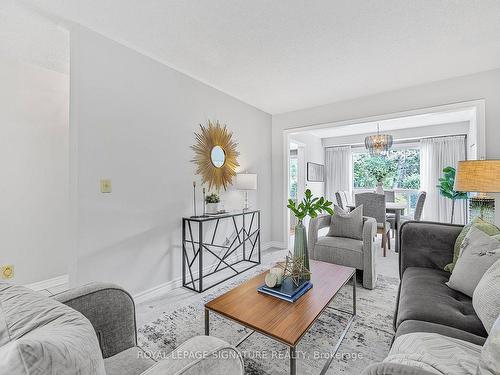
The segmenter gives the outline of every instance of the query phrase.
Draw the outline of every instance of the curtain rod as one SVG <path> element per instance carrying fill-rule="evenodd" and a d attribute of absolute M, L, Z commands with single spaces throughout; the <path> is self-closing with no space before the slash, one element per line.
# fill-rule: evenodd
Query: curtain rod
<path fill-rule="evenodd" d="M 398 144 L 411 143 L 420 142 L 421 140 L 428 139 L 446 138 L 459 136 L 463 136 L 467 139 L 467 134 L 456 134 L 454 135 L 444 136 L 440 136 L 424 137 L 418 138 L 404 139 L 398 140 L 393 142 L 393 144 Z M 357 143 L 351 144 L 345 143 L 347 144 L 342 144 L 323 147 L 326 148 L 333 148 L 347 146 L 355 147 L 364 146 L 364 143 Z"/>

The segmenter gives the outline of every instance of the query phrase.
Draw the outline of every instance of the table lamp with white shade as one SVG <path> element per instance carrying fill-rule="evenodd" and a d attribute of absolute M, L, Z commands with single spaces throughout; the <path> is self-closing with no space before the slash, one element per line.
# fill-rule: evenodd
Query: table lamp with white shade
<path fill-rule="evenodd" d="M 475 192 L 480 193 L 478 196 L 469 198 L 472 207 L 479 207 L 479 217 L 493 222 L 495 209 L 494 198 L 487 195 L 487 193 L 496 193 L 500 192 L 500 160 L 469 160 L 458 162 L 455 180 L 455 190 L 465 192 Z M 487 217 L 488 210 L 490 215 Z"/>
<path fill-rule="evenodd" d="M 241 173 L 236 175 L 236 183 L 235 185 L 238 190 L 243 190 L 245 194 L 244 206 L 243 210 L 249 210 L 248 193 L 249 190 L 257 190 L 257 174 L 247 173 Z"/>

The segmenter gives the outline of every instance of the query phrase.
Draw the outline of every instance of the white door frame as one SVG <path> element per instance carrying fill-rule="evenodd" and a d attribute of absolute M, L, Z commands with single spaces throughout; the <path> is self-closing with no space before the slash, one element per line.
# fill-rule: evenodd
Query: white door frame
<path fill-rule="evenodd" d="M 290 189 L 290 144 L 293 143 L 297 145 L 298 147 L 303 149 L 303 163 L 302 167 L 299 160 L 297 160 L 297 166 L 298 170 L 297 177 L 298 182 L 297 185 L 297 201 L 300 202 L 303 198 L 306 185 L 306 162 L 307 148 L 305 143 L 291 139 L 289 139 L 287 145 L 287 169 L 286 173 L 287 177 L 286 184 L 287 188 L 286 195 L 286 201 L 287 203 Z M 286 233 L 287 237 L 287 246 L 289 241 L 290 215 L 290 210 L 286 209 L 288 216 L 286 216 L 286 224 L 288 229 Z M 303 182 L 304 191 L 299 192 L 299 180 L 302 176 Z M 299 159 L 299 152 L 297 152 L 297 159 Z M 299 173 L 300 168 L 303 170 Z"/>
<path fill-rule="evenodd" d="M 485 99 L 474 100 L 447 104 L 411 110 L 396 112 L 382 115 L 378 115 L 339 121 L 314 124 L 289 128 L 283 130 L 282 143 L 285 156 L 283 160 L 283 174 L 282 178 L 287 182 L 283 184 L 284 189 L 283 196 L 288 198 L 289 178 L 289 147 L 291 134 L 303 131 L 326 128 L 352 125 L 365 122 L 373 122 L 418 115 L 441 112 L 446 112 L 469 109 L 475 109 L 475 119 L 471 122 L 471 126 L 475 126 L 477 138 L 476 153 L 477 159 L 486 158 L 485 116 Z M 282 232 L 284 235 L 286 247 L 290 247 L 287 229 L 289 222 L 289 209 L 284 204 L 282 215 L 283 219 L 282 226 Z"/>

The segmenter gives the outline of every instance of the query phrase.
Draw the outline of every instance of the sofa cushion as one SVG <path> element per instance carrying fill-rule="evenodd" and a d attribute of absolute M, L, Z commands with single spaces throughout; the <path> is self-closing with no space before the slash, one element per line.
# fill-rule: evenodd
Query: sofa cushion
<path fill-rule="evenodd" d="M 404 273 L 401 283 L 401 287 L 398 311 L 396 322 L 396 329 L 403 322 L 407 320 L 417 320 L 440 324 L 451 327 L 463 330 L 479 336 L 486 337 L 487 334 L 483 325 L 474 311 L 471 298 L 461 293 L 450 288 L 445 284 L 448 280 L 450 274 L 443 270 L 419 267 L 408 267 Z"/>
<path fill-rule="evenodd" d="M 405 334 L 417 332 L 437 333 L 441 335 L 458 339 L 470 342 L 477 345 L 484 345 L 486 338 L 481 336 L 475 335 L 471 333 L 455 328 L 435 323 L 428 322 L 415 320 L 406 320 L 400 324 L 396 332 L 396 338 Z"/>
<path fill-rule="evenodd" d="M 434 333 L 421 333 L 411 333 L 400 336 L 394 341 L 388 356 L 384 361 L 386 363 L 396 363 L 409 366 L 418 367 L 424 370 L 440 375 L 446 374 L 461 375 L 468 375 L 475 374 L 481 353 L 481 346 L 468 342 Z"/>
<path fill-rule="evenodd" d="M 105 374 L 104 364 L 96 335 L 91 323 L 80 313 L 56 301 L 24 287 L 12 285 L 0 281 L 0 367 L 3 373 L 11 375 L 24 374 L 76 374 L 101 375 Z"/>
<path fill-rule="evenodd" d="M 363 267 L 363 241 L 349 238 L 339 237 L 330 237 L 326 236 L 324 237 L 320 237 L 316 243 L 314 250 L 316 260 L 345 265 L 362 269 Z"/>
<path fill-rule="evenodd" d="M 106 375 L 140 375 L 147 369 L 153 366 L 156 362 L 140 348 L 135 346 L 119 353 L 104 360 Z"/>

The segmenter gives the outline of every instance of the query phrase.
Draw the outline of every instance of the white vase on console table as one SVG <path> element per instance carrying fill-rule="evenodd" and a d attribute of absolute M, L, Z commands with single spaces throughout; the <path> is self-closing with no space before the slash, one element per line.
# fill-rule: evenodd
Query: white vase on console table
<path fill-rule="evenodd" d="M 220 209 L 219 208 L 220 203 L 206 203 L 206 212 L 210 214 L 214 214 L 219 212 Z"/>

